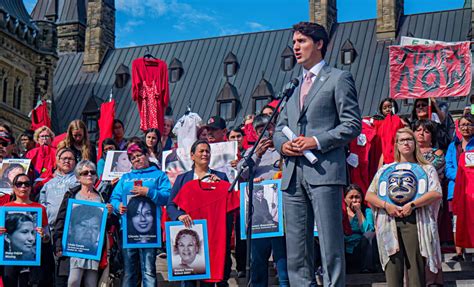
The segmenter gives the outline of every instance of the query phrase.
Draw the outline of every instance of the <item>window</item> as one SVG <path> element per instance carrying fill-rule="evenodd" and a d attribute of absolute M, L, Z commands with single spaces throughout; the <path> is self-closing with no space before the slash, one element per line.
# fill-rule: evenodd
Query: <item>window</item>
<path fill-rule="evenodd" d="M 225 120 L 232 120 L 233 118 L 233 104 L 230 100 L 229 102 L 220 102 L 219 105 L 219 116 L 223 118 Z"/>
<path fill-rule="evenodd" d="M 14 88 L 13 107 L 16 109 L 20 110 L 21 108 L 22 89 L 21 82 L 19 78 L 17 78 L 15 84 Z"/>
<path fill-rule="evenodd" d="M 234 120 L 237 114 L 237 109 L 239 105 L 239 100 L 237 88 L 231 84 L 227 80 L 217 98 L 217 112 L 220 116 L 226 120 Z"/>
<path fill-rule="evenodd" d="M 269 100 L 266 98 L 262 99 L 255 99 L 255 109 L 254 113 L 260 113 L 260 112 L 263 108 L 264 107 L 269 103 Z"/>
<path fill-rule="evenodd" d="M 179 59 L 175 58 L 174 57 L 169 66 L 169 73 L 170 75 L 169 80 L 171 83 L 175 83 L 179 81 L 184 72 L 183 66 L 181 61 Z"/>
<path fill-rule="evenodd" d="M 285 71 L 289 71 L 292 70 L 296 63 L 296 61 L 292 48 L 291 48 L 288 46 L 282 51 L 281 56 L 281 70 Z"/>
<path fill-rule="evenodd" d="M 3 103 L 6 103 L 7 102 L 8 88 L 8 77 L 5 77 L 3 80 L 3 84 L 2 99 Z"/>

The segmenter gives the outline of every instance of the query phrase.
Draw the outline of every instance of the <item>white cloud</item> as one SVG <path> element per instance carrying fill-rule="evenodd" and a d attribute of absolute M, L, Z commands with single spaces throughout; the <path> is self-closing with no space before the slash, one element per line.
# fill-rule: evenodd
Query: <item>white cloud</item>
<path fill-rule="evenodd" d="M 143 20 L 128 20 L 124 25 L 119 27 L 118 30 L 119 33 L 130 33 L 134 31 L 137 26 L 141 26 L 142 25 L 145 23 Z"/>
<path fill-rule="evenodd" d="M 161 16 L 167 12 L 167 5 L 164 0 L 116 0 L 115 5 L 117 10 L 125 13 L 133 17 L 154 16 Z"/>
<path fill-rule="evenodd" d="M 268 30 L 268 27 L 263 25 L 263 24 L 256 22 L 247 22 L 246 24 L 254 31 L 261 31 Z"/>

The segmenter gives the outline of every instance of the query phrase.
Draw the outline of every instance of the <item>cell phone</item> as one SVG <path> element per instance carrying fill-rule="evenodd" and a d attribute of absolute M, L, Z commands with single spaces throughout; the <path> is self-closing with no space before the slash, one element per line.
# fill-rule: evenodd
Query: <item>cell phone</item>
<path fill-rule="evenodd" d="M 271 139 L 270 134 L 268 130 L 264 132 L 263 137 L 264 138 L 270 139 L 270 137 Z"/>
<path fill-rule="evenodd" d="M 135 180 L 134 182 L 134 186 L 142 186 L 142 180 Z"/>

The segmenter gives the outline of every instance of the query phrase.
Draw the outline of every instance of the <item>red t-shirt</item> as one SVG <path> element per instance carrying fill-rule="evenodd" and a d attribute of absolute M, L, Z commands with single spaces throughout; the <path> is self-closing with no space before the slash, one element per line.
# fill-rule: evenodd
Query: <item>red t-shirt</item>
<path fill-rule="evenodd" d="M 47 226 L 48 224 L 48 222 L 46 210 L 44 206 L 36 202 L 33 202 L 29 204 L 24 204 L 13 202 L 9 202 L 4 205 L 4 206 L 19 207 L 38 207 L 42 209 L 42 224 L 43 228 Z"/>
<path fill-rule="evenodd" d="M 228 192 L 231 184 L 222 180 L 218 182 L 201 182 L 198 180 L 192 180 L 185 184 L 180 190 L 173 201 L 194 220 L 199 219 L 207 219 L 209 250 L 211 277 L 207 282 L 218 282 L 223 281 L 226 247 L 226 214 L 231 211 L 239 207 L 239 192 Z"/>

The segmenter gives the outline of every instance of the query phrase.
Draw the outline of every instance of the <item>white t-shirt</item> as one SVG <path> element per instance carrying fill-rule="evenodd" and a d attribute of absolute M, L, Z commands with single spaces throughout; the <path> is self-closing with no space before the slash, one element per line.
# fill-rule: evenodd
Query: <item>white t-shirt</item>
<path fill-rule="evenodd" d="M 197 139 L 197 131 L 202 122 L 201 118 L 198 114 L 190 112 L 179 119 L 173 128 L 172 132 L 176 135 L 179 148 L 183 148 L 188 151 L 192 145 Z"/>

